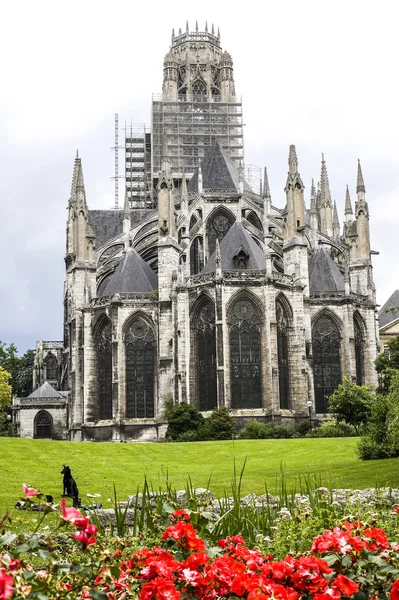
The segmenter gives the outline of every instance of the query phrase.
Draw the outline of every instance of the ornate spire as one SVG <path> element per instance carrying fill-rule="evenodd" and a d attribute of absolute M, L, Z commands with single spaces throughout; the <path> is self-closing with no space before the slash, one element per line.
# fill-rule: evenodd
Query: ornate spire
<path fill-rule="evenodd" d="M 243 171 L 244 171 L 243 167 L 243 163 L 244 162 L 240 161 L 239 172 L 239 187 L 238 192 L 241 194 L 243 194 L 244 190 L 244 175 Z"/>
<path fill-rule="evenodd" d="M 211 32 L 213 36 L 215 33 L 214 29 L 214 25 L 212 22 L 212 25 Z"/>
<path fill-rule="evenodd" d="M 196 29 L 195 29 L 197 33 L 198 31 L 198 20 L 196 20 Z"/>
<path fill-rule="evenodd" d="M 345 215 L 353 215 L 353 212 L 351 202 L 348 185 L 346 187 L 345 207 Z"/>
<path fill-rule="evenodd" d="M 187 183 L 186 178 L 185 169 L 183 166 L 182 174 L 181 193 L 181 198 L 187 198 Z"/>
<path fill-rule="evenodd" d="M 218 26 L 218 28 L 217 37 L 220 42 L 220 30 Z"/>
<path fill-rule="evenodd" d="M 189 33 L 189 27 L 188 20 L 186 20 L 186 33 Z"/>
<path fill-rule="evenodd" d="M 268 178 L 267 168 L 265 165 L 264 169 L 264 173 L 263 190 L 264 198 L 271 200 L 271 195 Z"/>
<path fill-rule="evenodd" d="M 338 239 L 340 235 L 340 224 L 338 215 L 337 208 L 335 200 L 334 199 L 333 218 L 333 238 Z"/>
<path fill-rule="evenodd" d="M 175 39 L 175 32 L 173 27 L 172 32 L 171 40 L 173 44 L 174 41 Z"/>
<path fill-rule="evenodd" d="M 208 32 L 208 25 L 206 20 L 205 25 L 205 32 Z"/>
<path fill-rule="evenodd" d="M 289 152 L 289 157 L 288 161 L 289 167 L 289 172 L 290 174 L 294 174 L 298 172 L 298 161 L 296 152 L 295 145 L 290 145 Z"/>
<path fill-rule="evenodd" d="M 321 193 L 321 205 L 328 206 L 332 206 L 331 199 L 331 195 L 329 185 L 328 175 L 327 172 L 326 163 L 324 159 L 324 153 L 322 153 L 321 179 L 320 189 Z"/>
<path fill-rule="evenodd" d="M 202 174 L 201 161 L 199 162 L 198 173 L 198 193 L 201 194 L 203 193 L 203 178 Z"/>
<path fill-rule="evenodd" d="M 316 192 L 314 183 L 314 179 L 312 178 L 311 190 L 310 199 L 310 211 L 316 212 Z"/>
<path fill-rule="evenodd" d="M 356 192 L 358 193 L 361 192 L 365 193 L 365 188 L 362 171 L 360 161 L 358 158 L 357 182 Z"/>

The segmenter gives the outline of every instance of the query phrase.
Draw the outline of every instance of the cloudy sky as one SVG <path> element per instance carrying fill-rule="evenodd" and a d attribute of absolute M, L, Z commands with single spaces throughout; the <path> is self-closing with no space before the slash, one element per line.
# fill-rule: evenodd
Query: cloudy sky
<path fill-rule="evenodd" d="M 246 163 L 268 168 L 273 204 L 283 207 L 289 143 L 296 145 L 308 205 L 311 178 L 319 179 L 321 152 L 325 153 L 332 195 L 337 201 L 342 224 L 346 183 L 355 201 L 357 158 L 361 159 L 371 217 L 372 248 L 381 253 L 372 260 L 380 305 L 399 287 L 399 213 L 397 209 L 399 192 L 398 43 L 395 0 L 272 0 L 268 2 L 184 1 L 84 0 L 19 0 L 4 4 L 0 26 L 1 76 L 0 111 L 0 247 L 1 265 L 0 288 L 0 341 L 15 342 L 21 353 L 34 346 L 37 339 L 61 339 L 66 210 L 76 148 L 82 159 L 89 208 L 110 208 L 114 203 L 113 158 L 114 113 L 118 111 L 120 122 L 150 122 L 151 94 L 161 92 L 163 58 L 169 47 L 172 28 L 184 28 L 187 18 L 192 30 L 197 18 L 201 30 L 206 20 L 220 27 L 222 47 L 233 55 L 237 93 L 243 97 Z"/>

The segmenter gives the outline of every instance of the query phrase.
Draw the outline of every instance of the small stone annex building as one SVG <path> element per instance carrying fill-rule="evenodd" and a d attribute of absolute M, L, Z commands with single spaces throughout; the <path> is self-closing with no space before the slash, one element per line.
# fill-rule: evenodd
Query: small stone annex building
<path fill-rule="evenodd" d="M 390 340 L 399 336 L 399 290 L 396 289 L 379 311 L 379 330 L 381 350 L 385 353 L 389 352 L 388 344 Z"/>
<path fill-rule="evenodd" d="M 145 205 L 138 210 L 127 193 L 123 210 L 90 210 L 86 196 L 81 158 L 76 155 L 69 203 L 66 237 L 64 316 L 64 338 L 62 342 L 38 342 L 34 374 L 37 387 L 47 381 L 59 389 L 70 391 L 64 426 L 70 440 L 160 440 L 166 431 L 164 408 L 166 399 L 193 404 L 205 414 L 217 407 L 227 406 L 240 424 L 251 418 L 294 423 L 307 415 L 310 402 L 316 419 L 327 414 L 327 399 L 345 376 L 359 383 L 377 383 L 373 364 L 379 350 L 376 303 L 371 260 L 368 205 L 361 166 L 358 162 L 354 208 L 347 188 L 345 204 L 345 223 L 341 231 L 335 202 L 331 198 L 326 162 L 322 156 L 320 181 L 316 187 L 312 182 L 307 206 L 295 145 L 288 149 L 288 171 L 284 194 L 272 200 L 266 168 L 260 191 L 254 192 L 244 177 L 240 143 L 236 149 L 233 137 L 219 129 L 212 138 L 201 129 L 203 123 L 220 122 L 238 132 L 240 102 L 236 101 L 231 56 L 220 48 L 220 36 L 206 31 L 173 35 L 171 48 L 165 59 L 162 114 L 170 116 L 164 128 L 163 153 L 160 170 L 152 175 L 155 208 Z M 356 177 L 355 166 L 348 167 L 348 178 Z M 28 419 L 21 406 L 21 427 Z M 193 148 L 198 150 L 195 165 L 191 163 Z"/>

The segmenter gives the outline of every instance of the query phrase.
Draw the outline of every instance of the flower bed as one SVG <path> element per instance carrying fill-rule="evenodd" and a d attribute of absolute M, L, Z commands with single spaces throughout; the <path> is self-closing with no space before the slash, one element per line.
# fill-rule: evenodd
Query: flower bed
<path fill-rule="evenodd" d="M 142 600 L 177 600 L 191 598 L 210 600 L 222 598 L 257 600 L 297 600 L 301 598 L 320 600 L 337 600 L 348 597 L 361 599 L 388 598 L 399 600 L 399 543 L 389 541 L 383 529 L 371 524 L 347 520 L 315 537 L 310 551 L 305 554 L 276 560 L 271 555 L 247 546 L 242 535 L 229 536 L 219 540 L 216 546 L 209 545 L 206 535 L 200 536 L 192 523 L 190 511 L 182 509 L 171 511 L 168 526 L 164 528 L 159 544 L 130 552 L 121 539 L 110 540 L 99 535 L 96 525 L 78 510 L 67 506 L 63 498 L 57 527 L 68 527 L 72 538 L 78 543 L 81 549 L 78 560 L 70 558 L 60 562 L 54 553 L 54 531 L 45 537 L 31 536 L 22 544 L 18 545 L 14 534 L 4 534 L 0 539 L 0 600 L 29 598 L 43 600 L 54 598 L 92 598 L 96 600 L 135 598 Z M 42 502 L 44 495 L 24 485 L 25 503 Z M 44 503 L 43 517 L 56 510 L 50 504 Z"/>

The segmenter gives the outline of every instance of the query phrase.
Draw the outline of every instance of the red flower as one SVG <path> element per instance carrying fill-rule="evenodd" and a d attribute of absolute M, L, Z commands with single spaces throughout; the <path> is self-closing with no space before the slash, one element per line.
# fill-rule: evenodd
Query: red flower
<path fill-rule="evenodd" d="M 7 600 L 13 593 L 13 577 L 6 573 L 4 569 L 0 569 L 0 600 Z"/>
<path fill-rule="evenodd" d="M 359 588 L 358 584 L 341 574 L 340 574 L 333 580 L 333 588 L 338 588 L 344 595 L 348 597 L 358 592 Z"/>
<path fill-rule="evenodd" d="M 393 600 L 399 600 L 399 580 L 397 580 L 392 586 L 392 588 L 390 594 L 390 599 Z"/>
<path fill-rule="evenodd" d="M 28 498 L 36 495 L 39 493 L 35 488 L 31 488 L 27 487 L 25 483 L 23 483 L 22 486 L 23 491 L 25 495 L 25 498 Z"/>
<path fill-rule="evenodd" d="M 62 517 L 65 521 L 70 523 L 78 528 L 83 530 L 87 528 L 89 521 L 89 517 L 85 517 L 81 514 L 79 510 L 78 510 L 73 507 L 66 507 L 66 502 L 64 497 L 61 501 Z"/>
<path fill-rule="evenodd" d="M 86 530 L 82 530 L 74 533 L 71 535 L 80 542 L 85 549 L 88 546 L 96 543 L 96 539 L 93 536 L 97 534 L 97 527 L 94 525 L 89 525 Z"/>
<path fill-rule="evenodd" d="M 205 549 L 205 543 L 196 536 L 197 532 L 193 527 L 192 524 L 184 521 L 179 521 L 175 524 L 168 527 L 163 534 L 162 539 L 166 539 L 170 538 L 178 542 L 178 546 L 184 547 L 191 551 L 196 551 L 203 552 Z"/>
<path fill-rule="evenodd" d="M 177 519 L 181 519 L 187 521 L 191 520 L 190 519 L 190 515 L 183 509 L 178 509 L 180 510 L 175 510 L 172 515 L 171 520 L 174 521 Z"/>
<path fill-rule="evenodd" d="M 166 580 L 161 578 L 157 578 L 153 580 L 144 584 L 140 592 L 139 600 L 152 600 L 153 598 L 157 598 L 157 600 L 180 600 L 180 593 L 176 589 L 172 581 Z"/>

